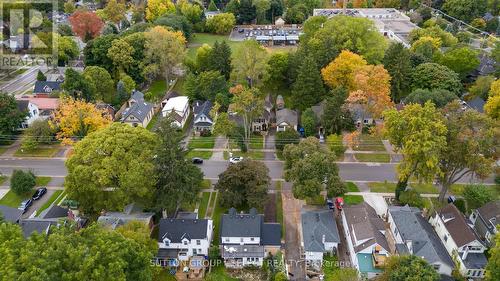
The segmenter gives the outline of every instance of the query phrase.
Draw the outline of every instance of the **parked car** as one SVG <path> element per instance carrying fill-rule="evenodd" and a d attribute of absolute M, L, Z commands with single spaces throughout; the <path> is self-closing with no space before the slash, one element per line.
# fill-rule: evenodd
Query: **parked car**
<path fill-rule="evenodd" d="M 244 29 L 239 29 L 238 31 L 239 33 L 243 33 L 244 31 Z"/>
<path fill-rule="evenodd" d="M 335 208 L 334 205 L 333 201 L 331 199 L 327 199 L 326 202 L 327 205 L 330 210 L 334 209 Z"/>
<path fill-rule="evenodd" d="M 243 157 L 231 157 L 230 159 L 229 157 L 229 161 L 231 164 L 235 164 L 241 162 L 243 159 Z"/>
<path fill-rule="evenodd" d="M 28 199 L 24 201 L 23 201 L 18 208 L 18 209 L 23 211 L 23 215 L 25 213 L 32 204 L 32 199 Z"/>
<path fill-rule="evenodd" d="M 197 157 L 193 157 L 195 158 L 192 158 L 192 163 L 195 164 L 203 164 L 203 159 Z"/>
<path fill-rule="evenodd" d="M 342 210 L 344 203 L 344 201 L 342 197 L 337 197 L 335 201 L 335 207 L 340 211 Z"/>
<path fill-rule="evenodd" d="M 32 198 L 33 201 L 35 201 L 39 199 L 45 194 L 46 194 L 47 190 L 47 188 L 43 187 L 40 188 L 39 187 L 33 195 Z"/>

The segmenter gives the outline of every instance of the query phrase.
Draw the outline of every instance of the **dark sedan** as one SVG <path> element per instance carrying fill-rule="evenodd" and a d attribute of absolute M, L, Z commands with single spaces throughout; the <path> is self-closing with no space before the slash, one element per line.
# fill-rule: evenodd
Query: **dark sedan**
<path fill-rule="evenodd" d="M 40 199 L 45 193 L 46 195 L 47 189 L 48 188 L 43 187 L 39 188 L 38 188 L 32 197 L 32 198 L 34 201 Z"/>
<path fill-rule="evenodd" d="M 194 158 L 192 158 L 192 163 L 195 164 L 203 164 L 203 159 L 196 157 Z"/>
<path fill-rule="evenodd" d="M 32 199 L 28 199 L 24 201 L 23 201 L 18 208 L 18 209 L 23 211 L 23 215 L 25 213 L 32 204 L 33 203 Z"/>

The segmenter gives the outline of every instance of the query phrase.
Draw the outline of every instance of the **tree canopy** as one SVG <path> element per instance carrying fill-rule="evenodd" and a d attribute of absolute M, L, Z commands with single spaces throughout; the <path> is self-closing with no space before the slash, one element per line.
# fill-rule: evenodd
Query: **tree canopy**
<path fill-rule="evenodd" d="M 416 67 L 412 77 L 412 89 L 444 89 L 456 94 L 459 94 L 462 88 L 458 74 L 453 71 L 447 67 L 436 63 L 423 63 Z"/>
<path fill-rule="evenodd" d="M 22 112 L 18 109 L 15 97 L 12 95 L 0 93 L 0 135 L 10 135 L 20 126 L 24 119 L 27 115 L 27 112 Z"/>
<path fill-rule="evenodd" d="M 411 280 L 432 281 L 436 281 L 440 280 L 440 276 L 438 272 L 426 261 L 422 258 L 414 255 L 406 255 L 404 256 L 392 256 L 386 261 L 386 265 L 382 274 L 377 280 L 383 281 L 398 280 Z"/>
<path fill-rule="evenodd" d="M 268 55 L 266 50 L 256 40 L 245 40 L 242 45 L 235 53 L 233 62 L 233 73 L 235 81 L 242 83 L 247 83 L 251 87 L 259 85 L 266 78 L 268 65 L 267 64 Z"/>
<path fill-rule="evenodd" d="M 336 58 L 325 67 L 321 71 L 323 79 L 327 85 L 331 88 L 343 87 L 349 90 L 354 90 L 355 86 L 354 76 L 356 71 L 360 68 L 367 65 L 366 60 L 361 56 L 352 52 L 345 50 L 343 50 Z"/>
<path fill-rule="evenodd" d="M 431 90 L 427 89 L 416 89 L 409 94 L 404 100 L 405 104 L 412 103 L 418 103 L 422 105 L 428 101 L 431 101 L 439 108 L 443 107 L 453 100 L 458 99 L 457 95 L 447 90 L 441 89 L 435 89 Z"/>

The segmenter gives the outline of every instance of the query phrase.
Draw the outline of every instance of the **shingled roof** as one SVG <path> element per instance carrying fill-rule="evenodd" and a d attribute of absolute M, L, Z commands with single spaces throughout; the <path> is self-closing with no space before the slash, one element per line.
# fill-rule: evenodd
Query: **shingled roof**
<path fill-rule="evenodd" d="M 207 239 L 207 231 L 208 219 L 161 219 L 160 222 L 158 238 L 162 242 L 165 238 L 169 239 L 171 243 L 181 243 L 184 238 L 187 238 L 188 240 L 195 239 Z"/>
<path fill-rule="evenodd" d="M 462 213 L 458 210 L 454 204 L 448 204 L 448 205 L 439 210 L 437 213 L 443 221 L 446 229 L 447 229 L 457 246 L 459 248 L 475 240 L 481 241 L 476 236 L 472 230 L 467 223 Z"/>
<path fill-rule="evenodd" d="M 340 239 L 338 229 L 331 210 L 321 210 L 317 211 L 306 211 L 301 214 L 304 247 L 305 250 L 311 252 L 324 252 L 325 249 L 323 241 L 333 243 L 340 243 Z"/>

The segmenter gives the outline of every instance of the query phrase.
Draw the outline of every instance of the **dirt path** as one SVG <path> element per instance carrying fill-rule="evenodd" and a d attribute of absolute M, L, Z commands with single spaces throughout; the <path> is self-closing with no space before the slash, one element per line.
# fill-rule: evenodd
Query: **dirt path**
<path fill-rule="evenodd" d="M 301 227 L 300 229 L 301 221 L 301 209 L 302 205 L 301 201 L 294 198 L 291 190 L 283 190 L 282 196 L 285 230 L 285 245 L 286 261 L 288 265 L 289 275 L 289 280 L 294 280 L 301 281 L 305 280 L 305 265 L 304 261 L 301 257 L 301 252 L 300 248 L 301 242 Z"/>

